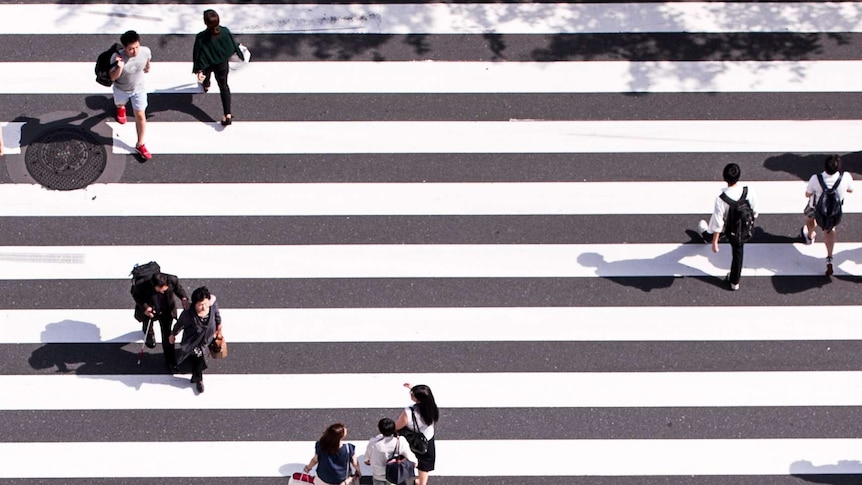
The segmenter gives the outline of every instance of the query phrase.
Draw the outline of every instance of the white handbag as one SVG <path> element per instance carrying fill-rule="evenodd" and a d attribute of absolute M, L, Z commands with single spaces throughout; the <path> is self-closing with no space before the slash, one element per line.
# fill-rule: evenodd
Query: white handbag
<path fill-rule="evenodd" d="M 229 66 L 231 70 L 237 70 L 243 67 L 250 62 L 251 54 L 247 47 L 242 44 L 238 44 L 238 49 L 242 52 L 244 59 L 240 60 L 239 56 L 235 53 L 228 59 Z"/>

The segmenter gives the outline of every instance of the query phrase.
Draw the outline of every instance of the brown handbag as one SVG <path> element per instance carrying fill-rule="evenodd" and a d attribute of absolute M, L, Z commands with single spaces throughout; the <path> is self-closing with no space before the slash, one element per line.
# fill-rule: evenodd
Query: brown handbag
<path fill-rule="evenodd" d="M 215 337 L 208 347 L 211 357 L 216 359 L 221 358 L 225 358 L 228 354 L 228 350 L 227 343 L 224 338 L 223 334 L 219 333 Z"/>

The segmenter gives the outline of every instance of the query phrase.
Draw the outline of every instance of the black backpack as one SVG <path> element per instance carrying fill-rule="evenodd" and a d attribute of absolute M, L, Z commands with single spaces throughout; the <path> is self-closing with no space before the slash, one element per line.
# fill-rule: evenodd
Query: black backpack
<path fill-rule="evenodd" d="M 730 242 L 737 244 L 743 244 L 752 238 L 753 234 L 755 217 L 754 212 L 747 198 L 747 187 L 744 187 L 742 194 L 739 199 L 735 201 L 729 198 L 726 193 L 721 193 L 721 199 L 726 202 L 729 206 L 725 221 L 725 227 L 724 234 Z"/>
<path fill-rule="evenodd" d="M 838 225 L 841 221 L 843 213 L 843 202 L 840 198 L 837 189 L 840 185 L 843 174 L 839 174 L 839 176 L 832 188 L 827 188 L 823 176 L 819 173 L 817 176 L 819 183 L 823 190 L 820 198 L 816 201 L 815 208 L 815 218 L 818 226 L 827 231 L 831 230 Z"/>
<path fill-rule="evenodd" d="M 96 61 L 95 68 L 96 82 L 109 88 L 113 82 L 110 78 L 110 71 L 118 64 L 115 62 L 111 64 L 111 57 L 120 50 L 122 49 L 122 45 L 118 43 L 114 43 L 111 48 L 99 54 Z"/>
<path fill-rule="evenodd" d="M 130 292 L 134 297 L 136 287 L 143 283 L 149 282 L 154 274 L 160 273 L 160 265 L 154 261 L 141 265 L 136 264 L 133 268 L 130 274 L 132 277 L 132 284 Z"/>

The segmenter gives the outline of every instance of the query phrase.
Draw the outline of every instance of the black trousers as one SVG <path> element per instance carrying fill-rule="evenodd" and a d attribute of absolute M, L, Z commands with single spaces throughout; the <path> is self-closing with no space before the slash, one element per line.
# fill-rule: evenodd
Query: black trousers
<path fill-rule="evenodd" d="M 192 354 L 187 358 L 191 364 L 192 368 L 192 373 L 191 382 L 195 383 L 203 380 L 203 372 L 207 367 L 206 361 L 203 355 L 199 357 L 194 354 Z M 203 350 L 206 352 L 206 349 Z"/>
<path fill-rule="evenodd" d="M 226 61 L 221 64 L 210 66 L 202 71 L 205 77 L 203 82 L 203 86 L 208 88 L 210 85 L 210 78 L 211 74 L 215 73 L 216 82 L 219 88 L 224 114 L 225 115 L 231 114 L 231 93 L 228 84 L 229 63 Z"/>
<path fill-rule="evenodd" d="M 171 315 L 161 315 L 156 315 L 154 319 L 148 319 L 142 322 L 142 330 L 148 337 L 154 335 L 155 322 L 158 321 L 160 327 L 161 339 L 165 361 L 167 366 L 171 367 L 176 365 L 176 356 L 174 344 L 169 344 L 169 337 L 171 334 L 171 328 L 173 320 Z"/>
<path fill-rule="evenodd" d="M 729 243 L 731 247 L 732 259 L 729 280 L 730 284 L 739 284 L 743 264 L 744 248 L 744 244 L 736 244 L 730 241 Z"/>

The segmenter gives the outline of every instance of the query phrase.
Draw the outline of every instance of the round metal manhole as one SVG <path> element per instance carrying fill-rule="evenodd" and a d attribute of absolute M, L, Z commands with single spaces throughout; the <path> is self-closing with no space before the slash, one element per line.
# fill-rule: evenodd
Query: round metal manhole
<path fill-rule="evenodd" d="M 27 146 L 25 156 L 25 166 L 30 175 L 40 184 L 50 189 L 59 190 L 73 190 L 83 188 L 96 181 L 105 170 L 107 159 L 105 148 L 89 133 L 74 127 L 62 127 L 52 129 L 37 136 L 35 140 Z"/>

